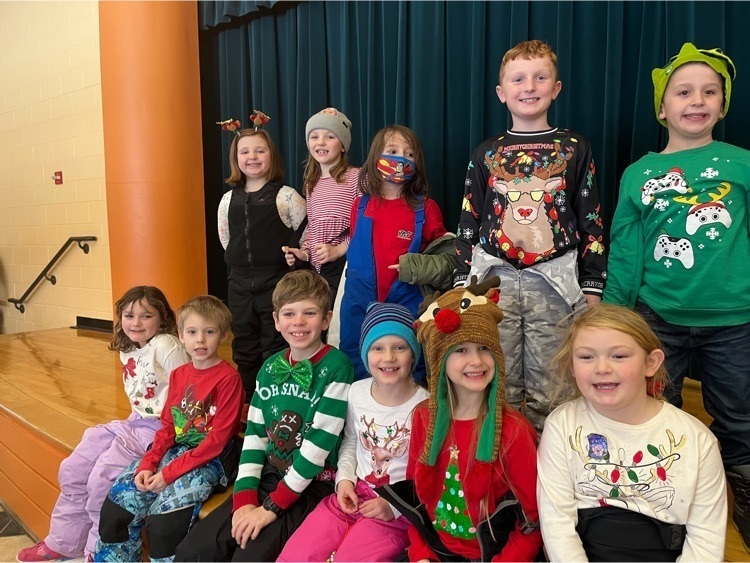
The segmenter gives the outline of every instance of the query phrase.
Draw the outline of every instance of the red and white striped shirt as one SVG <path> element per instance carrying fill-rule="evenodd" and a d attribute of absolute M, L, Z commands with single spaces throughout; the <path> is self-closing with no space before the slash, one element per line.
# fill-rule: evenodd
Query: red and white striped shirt
<path fill-rule="evenodd" d="M 327 244 L 338 245 L 345 242 L 348 244 L 350 239 L 350 214 L 354 199 L 359 196 L 358 185 L 359 168 L 351 167 L 345 173 L 340 184 L 331 177 L 320 178 L 307 200 L 307 210 L 308 224 L 305 238 L 300 248 L 308 252 L 311 263 L 316 270 L 320 272 L 321 265 L 314 251 L 316 244 Z"/>

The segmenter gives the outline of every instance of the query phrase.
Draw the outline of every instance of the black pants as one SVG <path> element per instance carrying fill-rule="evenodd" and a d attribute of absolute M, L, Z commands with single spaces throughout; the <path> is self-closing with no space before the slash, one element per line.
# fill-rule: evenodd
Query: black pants
<path fill-rule="evenodd" d="M 204 519 L 199 521 L 176 549 L 175 561 L 224 561 L 247 562 L 275 561 L 280 554 L 286 542 L 322 499 L 334 492 L 333 483 L 317 481 L 313 480 L 299 498 L 275 521 L 262 530 L 256 540 L 249 540 L 245 548 L 241 550 L 231 535 L 232 523 L 232 498 L 230 497 Z M 277 487 L 282 475 L 276 470 L 266 465 L 262 474 L 258 494 L 260 503 Z"/>
<path fill-rule="evenodd" d="M 252 287 L 260 281 L 256 278 L 242 273 L 232 268 L 228 282 L 228 306 L 232 313 L 233 351 L 233 359 L 241 376 L 246 395 L 245 401 L 249 403 L 255 390 L 257 374 L 265 360 L 273 354 L 286 347 L 286 342 L 276 329 L 273 317 L 272 295 L 275 285 L 263 284 L 265 288 L 257 290 Z"/>
<path fill-rule="evenodd" d="M 344 267 L 346 263 L 346 257 L 345 255 L 340 258 L 332 262 L 326 263 L 321 265 L 320 275 L 327 281 L 331 289 L 332 295 L 332 307 L 335 300 L 340 283 Z"/>

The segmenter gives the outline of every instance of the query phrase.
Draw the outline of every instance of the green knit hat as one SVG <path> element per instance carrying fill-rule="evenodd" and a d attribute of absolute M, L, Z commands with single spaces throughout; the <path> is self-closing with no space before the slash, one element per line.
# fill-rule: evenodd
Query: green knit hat
<path fill-rule="evenodd" d="M 685 64 L 698 62 L 707 64 L 724 78 L 724 96 L 722 112 L 725 117 L 730 103 L 732 83 L 736 75 L 735 67 L 731 59 L 718 48 L 710 49 L 698 49 L 691 43 L 685 43 L 678 54 L 670 59 L 669 63 L 664 68 L 657 68 L 652 71 L 652 79 L 654 86 L 654 106 L 657 119 L 663 126 L 667 126 L 666 120 L 659 117 L 664 93 L 667 85 L 672 74 L 676 69 Z"/>
<path fill-rule="evenodd" d="M 505 399 L 505 363 L 497 326 L 504 316 L 498 305 L 500 279 L 496 276 L 477 284 L 475 276 L 469 286 L 457 288 L 435 298 L 428 304 L 423 304 L 424 311 L 416 322 L 418 340 L 422 343 L 428 371 L 430 395 L 429 402 L 430 419 L 424 447 L 420 461 L 430 466 L 434 465 L 441 450 L 450 426 L 450 412 L 448 396 L 448 384 L 445 366 L 447 358 L 459 343 L 468 342 L 482 344 L 490 350 L 495 360 L 495 372 L 489 390 L 487 415 L 481 428 L 476 450 L 476 460 L 486 462 L 493 462 L 498 458 L 502 428 L 502 412 Z"/>

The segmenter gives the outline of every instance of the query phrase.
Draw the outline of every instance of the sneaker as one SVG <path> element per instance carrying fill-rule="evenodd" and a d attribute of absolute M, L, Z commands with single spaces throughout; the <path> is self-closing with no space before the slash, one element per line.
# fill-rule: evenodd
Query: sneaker
<path fill-rule="evenodd" d="M 62 554 L 56 552 L 48 548 L 42 540 L 33 546 L 22 549 L 17 556 L 17 561 L 22 562 L 63 561 L 68 561 L 70 558 Z"/>

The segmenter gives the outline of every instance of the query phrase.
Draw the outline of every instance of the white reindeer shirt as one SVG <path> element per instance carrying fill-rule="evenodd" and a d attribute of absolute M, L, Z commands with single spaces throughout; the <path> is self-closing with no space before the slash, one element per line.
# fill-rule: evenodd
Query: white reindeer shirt
<path fill-rule="evenodd" d="M 727 502 L 725 478 L 717 440 L 702 423 L 690 415 L 665 402 L 659 414 L 640 426 L 620 423 L 602 416 L 582 397 L 558 407 L 547 419 L 538 452 L 538 498 L 543 538 L 551 561 L 574 561 L 587 560 L 576 530 L 578 509 L 614 506 L 638 512 L 670 524 L 687 525 L 687 536 L 680 561 L 721 561 L 724 553 Z"/>
<path fill-rule="evenodd" d="M 428 391 L 420 387 L 409 401 L 396 407 L 383 406 L 376 402 L 372 396 L 373 379 L 369 378 L 352 384 L 349 392 L 347 414 L 344 436 L 339 453 L 339 459 L 336 483 L 346 479 L 356 484 L 358 478 L 367 482 L 372 488 L 404 480 L 406 475 L 413 410 L 421 402 L 429 397 Z"/>

